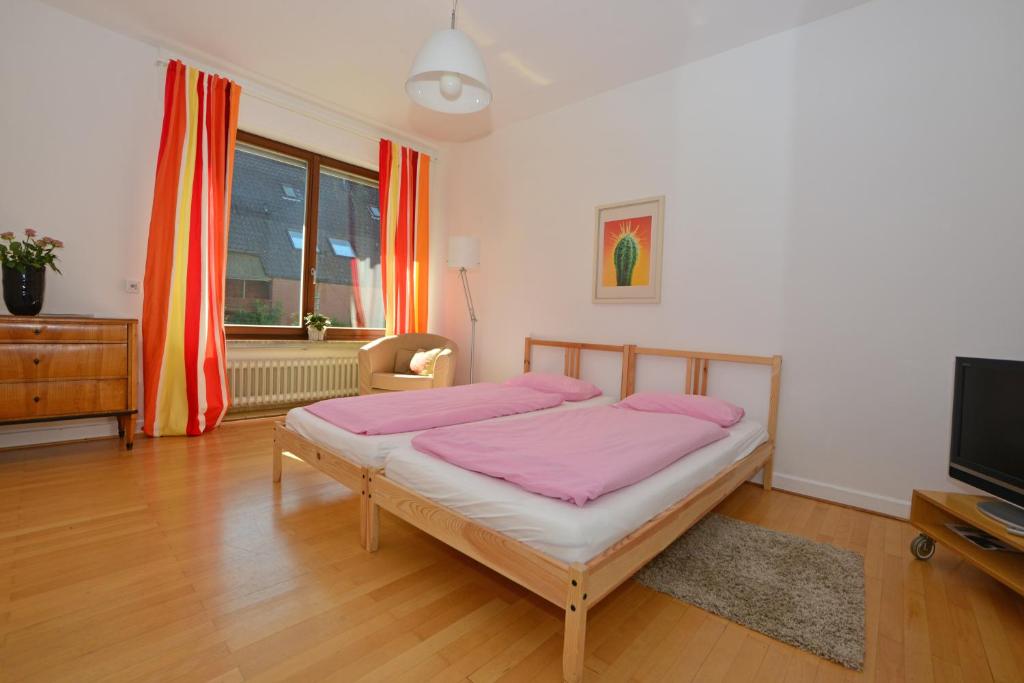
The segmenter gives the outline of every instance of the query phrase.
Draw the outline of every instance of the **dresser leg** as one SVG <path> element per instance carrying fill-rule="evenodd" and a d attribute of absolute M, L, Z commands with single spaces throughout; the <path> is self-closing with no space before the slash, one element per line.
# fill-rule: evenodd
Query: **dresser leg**
<path fill-rule="evenodd" d="M 123 438 L 125 442 L 125 446 L 126 450 L 132 450 L 134 443 L 134 416 L 130 414 L 118 416 L 118 428 L 119 438 Z"/>

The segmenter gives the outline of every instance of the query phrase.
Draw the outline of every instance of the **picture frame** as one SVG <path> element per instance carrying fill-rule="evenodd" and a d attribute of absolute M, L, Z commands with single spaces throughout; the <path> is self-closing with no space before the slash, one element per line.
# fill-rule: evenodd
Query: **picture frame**
<path fill-rule="evenodd" d="M 595 211 L 595 246 L 593 288 L 593 303 L 660 303 L 664 228 L 665 196 L 653 197 L 598 206 Z"/>

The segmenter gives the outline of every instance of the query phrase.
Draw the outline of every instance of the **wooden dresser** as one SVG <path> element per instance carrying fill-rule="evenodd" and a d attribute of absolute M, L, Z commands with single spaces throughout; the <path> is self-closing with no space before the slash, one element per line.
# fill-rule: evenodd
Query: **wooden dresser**
<path fill-rule="evenodd" d="M 119 435 L 124 438 L 126 449 L 132 449 L 136 409 L 137 321 L 133 319 L 115 319 L 41 316 L 35 317 L 0 316 L 0 424 L 6 424 L 104 416 L 117 417 Z"/>

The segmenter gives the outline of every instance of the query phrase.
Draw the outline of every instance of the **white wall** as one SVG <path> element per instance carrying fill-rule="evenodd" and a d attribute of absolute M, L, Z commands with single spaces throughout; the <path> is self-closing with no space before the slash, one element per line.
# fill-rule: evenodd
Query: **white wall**
<path fill-rule="evenodd" d="M 29 226 L 65 241 L 59 262 L 64 276 L 48 273 L 44 313 L 87 313 L 101 316 L 140 317 L 142 296 L 125 293 L 124 281 L 143 279 L 149 214 L 162 115 L 162 89 L 154 65 L 157 50 L 35 2 L 16 0 L 4 3 L 0 25 L 0 89 L 7 94 L 0 109 L 0 144 L 5 159 L 0 167 L 0 227 L 17 231 Z M 117 433 L 112 418 L 0 427 L 0 447 L 48 439 L 71 439 Z"/>
<path fill-rule="evenodd" d="M 498 380 L 519 370 L 524 335 L 784 355 L 777 477 L 779 487 L 902 515 L 913 488 L 955 488 L 946 474 L 954 355 L 1024 358 L 1024 134 L 1024 77 L 1024 4 L 997 0 L 877 0 L 847 12 L 627 86 L 446 150 L 444 217 L 451 233 L 478 233 L 482 239 L 482 268 L 471 276 L 480 320 L 478 378 Z M 663 294 L 660 306 L 591 304 L 594 205 L 660 194 L 667 195 Z M 445 331 L 468 342 L 461 292 L 450 272 L 446 281 Z M 646 375 L 649 385 L 683 381 L 664 368 Z"/>
<path fill-rule="evenodd" d="M 34 228 L 65 241 L 60 263 L 64 276 L 48 273 L 44 312 L 141 317 L 142 296 L 125 293 L 124 280 L 143 280 L 152 194 L 163 111 L 164 69 L 155 63 L 171 54 L 157 47 L 119 34 L 32 0 L 4 0 L 0 13 L 0 90 L 5 94 L 0 103 L 0 230 Z M 371 168 L 378 166 L 377 142 L 350 131 L 367 127 L 260 86 L 246 84 L 239 109 L 239 127 Z M 59 439 L 75 439 L 117 433 L 112 418 L 0 427 L 0 448 Z M 436 220 L 432 256 L 436 292 L 441 292 L 444 229 Z M 440 315 L 441 297 L 431 300 L 435 315 Z"/>

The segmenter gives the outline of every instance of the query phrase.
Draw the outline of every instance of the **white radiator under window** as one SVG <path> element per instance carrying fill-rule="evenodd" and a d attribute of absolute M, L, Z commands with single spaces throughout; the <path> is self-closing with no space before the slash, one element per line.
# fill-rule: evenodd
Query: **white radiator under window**
<path fill-rule="evenodd" d="M 324 344 L 269 346 L 256 343 L 251 345 L 242 344 L 230 344 L 227 367 L 229 386 L 232 398 L 232 411 L 239 411 L 304 404 L 329 398 L 356 395 L 358 391 L 358 371 L 356 349 L 333 344 Z"/>

